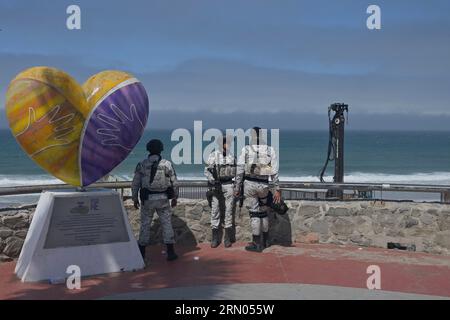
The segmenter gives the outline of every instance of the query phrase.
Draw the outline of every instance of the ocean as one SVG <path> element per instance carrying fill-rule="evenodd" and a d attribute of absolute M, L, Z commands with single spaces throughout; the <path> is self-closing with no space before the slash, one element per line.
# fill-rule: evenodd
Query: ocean
<path fill-rule="evenodd" d="M 443 185 L 450 185 L 450 132 L 399 132 L 347 131 L 345 137 L 345 182 L 362 182 L 405 183 Z M 280 130 L 280 180 L 319 181 L 318 174 L 325 161 L 328 142 L 328 131 L 302 131 Z M 9 130 L 0 130 L 1 151 L 0 164 L 0 187 L 7 186 L 60 183 L 62 182 L 48 174 L 36 164 L 24 153 L 11 134 Z M 123 179 L 131 179 L 137 163 L 146 156 L 145 145 L 150 138 L 160 138 L 166 146 L 162 156 L 170 157 L 171 149 L 180 141 L 171 141 L 172 130 L 154 130 L 145 132 L 139 143 L 125 161 L 111 173 Z M 203 179 L 203 165 L 183 165 L 175 166 L 179 179 Z M 325 180 L 332 181 L 333 167 L 331 162 Z M 23 197 L 16 201 L 22 201 Z"/>

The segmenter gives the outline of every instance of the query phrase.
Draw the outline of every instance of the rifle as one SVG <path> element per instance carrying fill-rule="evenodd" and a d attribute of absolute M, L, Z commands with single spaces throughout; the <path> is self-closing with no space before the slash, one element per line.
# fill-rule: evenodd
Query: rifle
<path fill-rule="evenodd" d="M 235 197 L 235 202 L 239 202 L 239 217 L 241 217 L 243 204 L 244 204 L 244 183 L 243 180 L 239 188 L 239 196 L 237 197 Z"/>
<path fill-rule="evenodd" d="M 218 197 L 222 194 L 222 186 L 220 182 L 218 174 L 216 165 L 215 164 L 211 172 L 215 181 L 214 184 L 210 183 L 211 182 L 208 183 L 209 189 L 206 193 L 206 197 L 208 202 L 209 207 L 212 207 L 212 203 L 214 195 Z"/>
<path fill-rule="evenodd" d="M 220 179 L 217 168 L 217 165 L 214 165 L 212 172 L 215 182 L 213 187 L 217 195 L 220 196 L 222 193 L 222 186 L 220 182 Z"/>

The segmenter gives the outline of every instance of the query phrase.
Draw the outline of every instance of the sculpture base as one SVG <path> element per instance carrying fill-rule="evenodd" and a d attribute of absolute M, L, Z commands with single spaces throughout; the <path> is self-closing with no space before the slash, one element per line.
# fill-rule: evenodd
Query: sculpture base
<path fill-rule="evenodd" d="M 23 281 L 29 282 L 46 280 L 55 281 L 64 279 L 71 275 L 68 271 L 68 266 L 75 266 L 79 268 L 82 277 L 86 276 L 116 272 L 142 269 L 145 265 L 128 221 L 127 215 L 120 194 L 116 191 L 100 189 L 83 192 L 62 190 L 44 191 L 41 195 L 27 236 L 15 269 L 16 275 Z"/>

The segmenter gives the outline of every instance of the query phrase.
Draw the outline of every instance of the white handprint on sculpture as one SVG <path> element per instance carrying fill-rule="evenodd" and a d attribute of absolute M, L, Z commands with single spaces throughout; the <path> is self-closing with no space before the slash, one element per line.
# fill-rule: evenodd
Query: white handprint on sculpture
<path fill-rule="evenodd" d="M 133 104 L 130 105 L 130 116 L 126 115 L 120 108 L 113 104 L 109 106 L 111 110 L 115 116 L 115 118 L 105 114 L 98 114 L 96 118 L 111 127 L 109 128 L 101 128 L 96 131 L 98 135 L 107 137 L 101 140 L 101 144 L 105 146 L 113 146 L 120 147 L 126 150 L 132 150 L 133 146 L 128 145 L 125 141 L 125 135 L 121 134 L 122 130 L 121 127 L 126 128 L 130 128 L 126 122 L 134 123 L 135 121 L 143 130 L 144 126 L 137 112 L 135 105 Z"/>
<path fill-rule="evenodd" d="M 27 150 L 32 157 L 50 148 L 69 144 L 74 141 L 67 136 L 74 131 L 75 127 L 73 121 L 75 113 L 70 113 L 62 115 L 63 111 L 61 106 L 57 105 L 40 118 L 36 120 L 36 111 L 31 106 L 28 111 L 28 123 L 24 130 L 19 133 L 15 136 L 19 141 L 23 139 L 29 141 L 37 141 L 38 138 L 40 143 L 33 143 L 29 144 L 29 150 Z M 42 141 L 46 142 L 44 147 Z"/>

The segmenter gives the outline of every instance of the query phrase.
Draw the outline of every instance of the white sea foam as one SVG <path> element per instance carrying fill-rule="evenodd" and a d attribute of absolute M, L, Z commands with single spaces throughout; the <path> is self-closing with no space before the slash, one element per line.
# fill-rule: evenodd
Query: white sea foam
<path fill-rule="evenodd" d="M 344 177 L 344 181 L 350 183 L 384 183 L 419 184 L 442 185 L 450 185 L 450 172 L 417 173 L 411 174 L 394 174 L 372 173 L 355 172 L 349 174 Z M 28 176 L 20 175 L 0 175 L 0 187 L 51 184 L 58 184 L 63 183 L 62 181 L 53 177 L 45 175 L 32 175 Z M 319 181 L 318 176 L 308 175 L 291 176 L 280 174 L 280 181 L 294 181 L 317 182 Z M 179 174 L 179 180 L 205 180 L 204 176 L 193 174 Z M 125 175 L 118 176 L 114 176 L 120 180 L 131 180 L 133 176 Z M 327 176 L 323 178 L 329 182 L 333 181 L 331 176 Z"/>
<path fill-rule="evenodd" d="M 344 176 L 344 181 L 350 183 L 387 183 L 410 184 L 449 185 L 450 185 L 450 172 L 417 173 L 409 174 L 394 174 L 372 173 L 354 172 Z M 318 176 L 308 175 L 289 176 L 281 174 L 279 180 L 284 181 L 320 182 Z M 204 176 L 184 175 L 179 177 L 180 180 L 204 180 Z M 332 182 L 333 178 L 332 176 L 325 176 L 324 179 L 328 182 Z"/>
<path fill-rule="evenodd" d="M 419 184 L 442 185 L 450 185 L 450 172 L 417 173 L 411 174 L 394 174 L 372 173 L 355 172 L 344 176 L 344 181 L 350 183 L 387 183 L 410 184 Z M 281 175 L 279 180 L 286 181 L 302 181 L 315 182 L 319 181 L 318 176 L 299 176 L 295 177 L 291 176 L 285 176 Z M 328 182 L 332 181 L 332 176 L 325 176 L 324 180 Z"/>
<path fill-rule="evenodd" d="M 44 175 L 31 175 L 27 176 L 25 175 L 0 175 L 0 187 L 15 186 L 41 185 L 50 184 L 58 184 L 65 183 L 60 180 L 50 176 Z"/>

